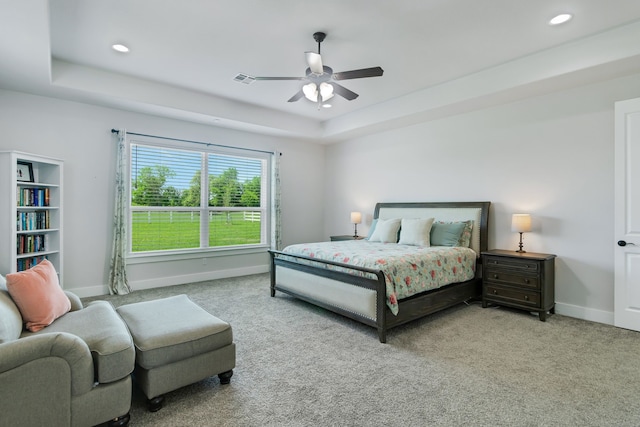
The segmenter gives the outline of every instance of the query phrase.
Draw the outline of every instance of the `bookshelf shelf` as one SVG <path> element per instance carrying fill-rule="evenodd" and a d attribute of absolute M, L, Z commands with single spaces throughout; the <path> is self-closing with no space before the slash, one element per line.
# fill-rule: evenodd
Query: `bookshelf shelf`
<path fill-rule="evenodd" d="M 16 257 L 18 259 L 25 258 L 36 257 L 44 255 L 55 254 L 59 252 L 57 251 L 41 251 L 37 252 L 32 252 L 20 254 L 17 254 Z"/>
<path fill-rule="evenodd" d="M 59 276 L 60 284 L 63 285 L 62 226 L 62 199 L 63 161 L 43 156 L 15 151 L 0 152 L 0 171 L 4 174 L 0 186 L 0 199 L 9 203 L 3 202 L 0 211 L 0 275 L 25 270 L 46 258 L 53 264 Z"/>

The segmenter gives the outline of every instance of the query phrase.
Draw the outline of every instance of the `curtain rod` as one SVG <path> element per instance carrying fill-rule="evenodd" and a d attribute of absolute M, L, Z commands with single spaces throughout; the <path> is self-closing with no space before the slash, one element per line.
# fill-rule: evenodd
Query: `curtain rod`
<path fill-rule="evenodd" d="M 218 147 L 257 152 L 271 154 L 276 154 L 275 152 L 262 150 L 243 148 L 205 142 L 195 141 L 175 138 L 160 136 L 130 132 L 126 132 L 127 134 L 139 136 L 149 137 L 162 139 L 174 141 L 182 142 Z M 111 129 L 111 133 L 119 134 L 121 130 L 115 129 Z M 280 157 L 282 154 L 280 151 Z"/>

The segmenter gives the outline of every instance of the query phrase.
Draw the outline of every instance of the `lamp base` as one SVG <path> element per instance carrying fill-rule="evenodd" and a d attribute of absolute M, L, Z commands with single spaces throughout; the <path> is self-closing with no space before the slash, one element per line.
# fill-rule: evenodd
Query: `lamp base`
<path fill-rule="evenodd" d="M 354 224 L 354 233 L 353 238 L 356 239 L 359 237 L 357 233 L 357 224 Z"/>
<path fill-rule="evenodd" d="M 525 249 L 524 251 L 523 248 L 523 243 L 522 238 L 523 238 L 522 234 L 524 233 L 520 232 L 519 235 L 520 233 L 519 249 L 514 252 L 521 253 L 526 253 Z"/>

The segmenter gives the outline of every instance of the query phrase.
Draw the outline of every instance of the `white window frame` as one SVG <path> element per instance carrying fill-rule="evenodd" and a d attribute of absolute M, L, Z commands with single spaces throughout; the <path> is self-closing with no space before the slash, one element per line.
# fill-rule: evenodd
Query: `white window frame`
<path fill-rule="evenodd" d="M 126 174 L 127 204 L 127 262 L 131 264 L 150 262 L 159 262 L 206 257 L 236 255 L 254 253 L 263 253 L 272 246 L 269 241 L 272 211 L 271 207 L 272 201 L 271 186 L 272 174 L 272 154 L 267 152 L 202 143 L 185 142 L 168 139 L 133 135 L 129 135 L 126 142 L 127 162 Z M 131 145 L 145 145 L 154 147 L 190 151 L 204 154 L 201 158 L 201 201 L 199 207 L 159 207 L 149 206 L 139 207 L 131 205 L 132 181 L 131 176 L 132 172 Z M 151 251 L 141 252 L 132 252 L 132 211 L 198 211 L 200 215 L 200 248 L 195 248 Z M 260 207 L 224 207 L 208 206 L 209 189 L 208 158 L 210 154 L 250 158 L 262 161 Z M 249 211 L 260 212 L 261 218 L 260 243 L 243 245 L 223 246 L 208 247 L 209 237 L 209 213 L 218 211 Z"/>

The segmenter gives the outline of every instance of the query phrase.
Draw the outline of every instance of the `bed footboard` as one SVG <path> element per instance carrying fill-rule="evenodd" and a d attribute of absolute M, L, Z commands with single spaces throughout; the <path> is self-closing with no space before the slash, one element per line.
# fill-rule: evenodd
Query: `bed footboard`
<path fill-rule="evenodd" d="M 287 254 L 277 251 L 269 251 L 271 256 L 271 284 L 270 288 L 271 296 L 275 296 L 276 290 L 366 324 L 377 328 L 380 342 L 386 342 L 386 286 L 383 273 L 381 271 L 347 265 L 330 261 L 324 261 L 296 255 Z M 348 271 L 354 270 L 360 272 L 369 273 L 374 277 L 364 277 L 356 276 L 345 271 L 338 271 L 306 264 L 304 261 L 339 267 Z"/>

